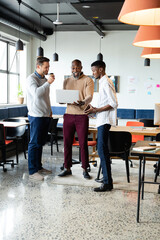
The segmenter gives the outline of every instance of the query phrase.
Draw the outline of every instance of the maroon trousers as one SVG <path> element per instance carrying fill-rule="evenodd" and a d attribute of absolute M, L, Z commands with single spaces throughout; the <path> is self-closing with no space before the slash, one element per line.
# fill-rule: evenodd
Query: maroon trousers
<path fill-rule="evenodd" d="M 78 135 L 78 139 L 81 151 L 81 155 L 82 167 L 83 169 L 87 169 L 89 167 L 88 150 L 88 143 L 87 145 L 88 137 L 88 116 L 86 115 L 80 115 L 68 114 L 64 114 L 63 132 L 64 140 L 64 167 L 67 169 L 72 167 L 72 145 L 75 133 L 76 131 Z"/>

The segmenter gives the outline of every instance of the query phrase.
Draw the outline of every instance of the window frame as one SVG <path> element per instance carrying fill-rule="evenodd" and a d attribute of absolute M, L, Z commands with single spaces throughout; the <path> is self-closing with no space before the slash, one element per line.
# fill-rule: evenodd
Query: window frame
<path fill-rule="evenodd" d="M 2 39 L 0 39 L 1 42 L 5 42 L 6 44 L 6 70 L 4 70 L 0 69 L 0 73 L 4 73 L 7 74 L 7 102 L 5 103 L 0 103 L 0 105 L 8 104 L 12 104 L 12 102 L 9 102 L 9 77 L 12 75 L 16 75 L 18 78 L 18 85 L 20 82 L 20 77 L 19 60 L 17 56 L 17 52 L 15 50 L 14 62 L 16 57 L 17 58 L 16 69 L 17 69 L 16 72 L 11 72 L 9 68 L 10 68 L 9 64 L 10 60 L 9 62 L 10 58 L 9 60 L 10 55 L 8 54 L 10 54 L 9 51 L 9 46 L 15 46 L 15 42 L 14 41 L 10 41 Z M 11 64 L 12 66 L 13 61 Z"/>

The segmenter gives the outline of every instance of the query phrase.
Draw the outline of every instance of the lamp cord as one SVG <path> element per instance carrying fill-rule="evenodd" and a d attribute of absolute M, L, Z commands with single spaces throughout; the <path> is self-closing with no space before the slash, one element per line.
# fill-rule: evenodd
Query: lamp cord
<path fill-rule="evenodd" d="M 55 26 L 55 54 L 56 52 L 56 24 Z"/>
<path fill-rule="evenodd" d="M 20 4 L 21 2 L 19 0 L 19 40 L 20 38 Z"/>
<path fill-rule="evenodd" d="M 40 18 L 40 32 L 41 30 L 41 18 L 42 14 L 41 13 L 39 14 Z M 41 38 L 40 40 L 40 48 L 41 46 Z"/>
<path fill-rule="evenodd" d="M 99 48 L 101 54 L 101 37 L 100 39 L 100 50 Z"/>

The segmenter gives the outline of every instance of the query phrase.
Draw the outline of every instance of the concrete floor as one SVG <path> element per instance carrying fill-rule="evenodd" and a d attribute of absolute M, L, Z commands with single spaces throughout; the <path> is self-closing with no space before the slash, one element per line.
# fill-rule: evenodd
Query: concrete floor
<path fill-rule="evenodd" d="M 157 188 L 146 188 L 145 199 L 141 202 L 140 223 L 136 223 L 137 197 L 137 187 L 138 165 L 134 162 L 134 167 L 131 171 L 131 185 L 135 187 L 132 191 L 126 180 L 126 176 L 123 161 L 113 165 L 112 169 L 114 182 L 114 190 L 111 192 L 97 193 L 93 192 L 93 188 L 92 183 L 96 184 L 94 178 L 97 168 L 92 167 L 91 173 L 92 180 L 84 180 L 82 174 L 80 167 L 78 172 L 78 166 L 73 166 L 73 171 L 74 179 L 69 181 L 70 176 L 66 178 L 67 184 L 56 183 L 56 175 L 60 172 L 60 167 L 63 162 L 63 142 L 59 153 L 55 152 L 54 146 L 54 154 L 51 158 L 50 151 L 50 147 L 46 145 L 44 149 L 43 157 L 44 167 L 52 169 L 53 173 L 45 177 L 44 182 L 37 182 L 29 181 L 28 177 L 27 162 L 21 153 L 20 158 L 20 164 L 12 169 L 8 164 L 7 168 L 8 170 L 5 174 L 0 167 L 0 240 L 92 240 L 158 240 L 160 237 L 160 195 L 157 194 Z M 153 175 L 152 163 L 147 169 L 147 174 Z M 74 182 L 79 171 L 80 182 Z M 74 157 L 78 156 L 78 150 L 74 147 Z"/>

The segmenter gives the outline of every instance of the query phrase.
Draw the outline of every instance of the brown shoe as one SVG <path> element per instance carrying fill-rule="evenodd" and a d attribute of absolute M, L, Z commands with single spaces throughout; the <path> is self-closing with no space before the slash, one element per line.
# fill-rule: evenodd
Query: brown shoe
<path fill-rule="evenodd" d="M 29 175 L 29 179 L 37 181 L 43 181 L 44 179 L 44 177 L 37 172 L 31 175 Z"/>
<path fill-rule="evenodd" d="M 42 168 L 42 169 L 38 171 L 38 173 L 43 174 L 51 174 L 52 172 L 52 171 Z"/>

